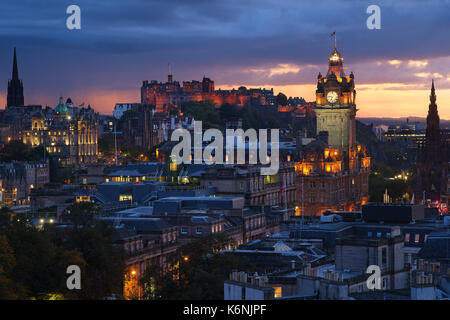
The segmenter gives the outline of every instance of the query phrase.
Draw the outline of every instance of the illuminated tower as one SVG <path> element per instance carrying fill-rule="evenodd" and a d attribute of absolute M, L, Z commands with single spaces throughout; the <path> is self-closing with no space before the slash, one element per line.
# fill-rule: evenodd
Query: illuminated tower
<path fill-rule="evenodd" d="M 317 83 L 316 98 L 316 109 L 315 109 L 317 125 L 317 136 L 321 132 L 328 131 L 328 144 L 342 151 L 353 153 L 356 149 L 356 135 L 355 118 L 357 109 L 355 104 L 356 92 L 354 88 L 354 76 L 352 72 L 349 76 L 345 75 L 343 67 L 343 59 L 335 44 L 334 49 L 329 58 L 329 66 L 327 74 L 324 78 L 319 72 Z"/>
<path fill-rule="evenodd" d="M 13 68 L 12 73 L 12 78 L 8 81 L 7 102 L 7 107 L 14 106 L 24 106 L 23 84 L 21 80 L 19 79 L 17 61 L 16 52 L 16 48 L 14 48 Z"/>

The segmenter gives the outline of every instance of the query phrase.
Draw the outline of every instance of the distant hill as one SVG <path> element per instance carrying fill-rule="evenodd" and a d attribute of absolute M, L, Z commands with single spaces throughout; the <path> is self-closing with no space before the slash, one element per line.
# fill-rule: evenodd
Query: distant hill
<path fill-rule="evenodd" d="M 374 124 L 372 125 L 377 126 L 383 124 L 388 126 L 401 124 L 406 123 L 408 118 L 409 123 L 410 122 L 418 122 L 424 125 L 424 128 L 426 123 L 426 118 L 424 117 L 416 117 L 410 116 L 412 117 L 391 118 L 383 117 L 377 118 L 379 117 L 358 118 L 359 121 L 367 125 Z M 441 119 L 440 124 L 441 128 L 450 128 L 450 120 L 445 120 Z"/>
<path fill-rule="evenodd" d="M 360 120 L 356 120 L 356 131 L 357 143 L 366 146 L 367 149 L 371 157 L 373 162 L 386 162 L 386 156 L 384 150 L 384 146 L 382 142 L 378 140 L 372 130 L 372 126 L 364 124 Z"/>

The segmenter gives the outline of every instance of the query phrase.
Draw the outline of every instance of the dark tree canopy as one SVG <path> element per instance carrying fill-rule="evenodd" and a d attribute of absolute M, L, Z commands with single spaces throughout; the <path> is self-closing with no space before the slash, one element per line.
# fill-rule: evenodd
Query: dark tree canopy
<path fill-rule="evenodd" d="M 46 150 L 45 150 L 43 146 L 39 146 L 34 148 L 21 142 L 22 141 L 14 140 L 7 143 L 0 151 L 0 159 L 3 161 L 38 161 L 44 158 L 44 157 L 48 159 L 48 154 Z"/>

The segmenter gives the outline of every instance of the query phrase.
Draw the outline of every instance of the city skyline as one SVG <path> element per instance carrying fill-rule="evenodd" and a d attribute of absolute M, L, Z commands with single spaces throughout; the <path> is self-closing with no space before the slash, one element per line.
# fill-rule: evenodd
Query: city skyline
<path fill-rule="evenodd" d="M 450 5 L 442 0 L 424 4 L 411 0 L 400 4 L 389 1 L 381 2 L 381 30 L 370 30 L 366 27 L 367 3 L 326 2 L 326 6 L 319 8 L 311 1 L 297 3 L 287 1 L 281 5 L 269 0 L 264 2 L 239 4 L 229 1 L 190 2 L 188 6 L 178 1 L 156 6 L 138 1 L 129 2 L 123 16 L 124 4 L 120 2 L 109 8 L 79 0 L 81 15 L 81 30 L 68 30 L 65 25 L 67 3 L 49 2 L 45 9 L 7 1 L 0 5 L 9 16 L 1 15 L 0 72 L 4 79 L 0 92 L 0 107 L 6 105 L 6 84 L 11 75 L 13 48 L 17 47 L 20 76 L 24 83 L 26 104 L 56 105 L 59 96 L 70 97 L 77 103 L 90 104 L 102 114 L 111 114 L 115 103 L 138 102 L 140 98 L 139 88 L 142 81 L 154 79 L 165 81 L 168 71 L 167 63 L 171 62 L 174 79 L 179 81 L 199 79 L 204 75 L 214 80 L 217 88 L 228 89 L 240 86 L 274 88 L 275 93 L 282 92 L 289 96 L 300 96 L 309 101 L 314 101 L 314 82 L 319 72 L 325 72 L 325 64 L 334 44 L 328 35 L 336 29 L 338 48 L 345 58 L 344 64 L 348 72 L 353 71 L 357 78 L 359 117 L 390 117 L 425 116 L 431 80 L 435 79 L 437 102 L 442 119 L 450 119 L 450 67 L 449 44 L 438 39 L 444 38 L 450 24 L 445 17 Z"/>

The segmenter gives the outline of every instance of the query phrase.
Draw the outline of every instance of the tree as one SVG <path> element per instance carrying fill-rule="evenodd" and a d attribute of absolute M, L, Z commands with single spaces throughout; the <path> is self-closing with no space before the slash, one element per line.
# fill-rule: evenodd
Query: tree
<path fill-rule="evenodd" d="M 0 210 L 0 228 L 9 226 L 9 225 L 12 221 L 12 220 L 15 215 L 15 213 L 8 207 L 2 207 Z"/>
<path fill-rule="evenodd" d="M 223 281 L 225 281 L 233 269 L 246 270 L 253 266 L 245 259 L 239 258 L 234 253 L 220 253 L 220 250 L 230 246 L 234 246 L 234 241 L 222 232 L 221 234 L 213 234 L 199 238 L 180 247 L 173 255 L 168 258 L 168 266 L 167 270 L 158 265 L 154 265 L 146 269 L 141 280 L 141 285 L 144 290 L 144 298 L 149 299 L 223 299 Z"/>
<path fill-rule="evenodd" d="M 384 177 L 380 175 L 374 174 L 376 173 L 371 173 L 369 176 L 369 198 L 371 202 L 382 202 L 383 200 L 383 195 L 385 191 L 386 187 L 386 183 Z"/>
<path fill-rule="evenodd" d="M 115 150 L 115 148 L 114 135 L 110 134 L 103 134 L 98 140 L 98 151 L 105 155 L 114 154 Z"/>
<path fill-rule="evenodd" d="M 76 227 L 80 226 L 84 226 L 89 224 L 93 222 L 94 218 L 99 217 L 103 210 L 101 206 L 97 204 L 89 202 L 79 202 L 81 203 L 76 203 L 66 208 L 66 210 L 62 217 L 63 219 L 68 221 Z"/>
<path fill-rule="evenodd" d="M 58 228 L 54 225 L 48 224 L 44 225 L 42 229 L 38 229 L 25 219 L 17 219 L 8 208 L 0 210 L 0 299 L 103 299 L 113 293 L 121 295 L 122 291 L 123 275 L 125 264 L 125 255 L 121 246 L 116 246 L 114 240 L 114 228 L 101 221 L 95 219 L 101 212 L 98 205 L 90 203 L 83 203 L 70 206 L 70 213 L 66 220 L 73 221 L 73 225 L 63 228 Z M 68 290 L 66 283 L 67 277 L 66 270 L 69 265 L 78 265 L 81 270 L 82 290 Z"/>
<path fill-rule="evenodd" d="M 43 146 L 39 146 L 34 148 L 17 140 L 13 140 L 4 145 L 4 146 L 0 151 L 0 159 L 3 161 L 38 161 L 44 158 L 48 159 L 49 155 Z"/>
<path fill-rule="evenodd" d="M 198 121 L 202 121 L 203 129 L 214 128 L 221 128 L 222 120 L 220 117 L 219 111 L 216 109 L 215 104 L 211 101 L 207 100 L 205 101 L 192 101 L 185 103 L 182 107 L 182 112 L 187 115 L 191 115 L 194 119 Z"/>
<path fill-rule="evenodd" d="M 83 272 L 82 284 L 82 288 L 78 293 L 78 298 L 85 299 L 103 299 L 114 294 L 121 295 L 123 286 L 123 278 L 125 267 L 125 255 L 123 249 L 114 245 L 114 228 L 101 221 L 96 221 L 93 223 L 80 227 L 75 227 L 69 230 L 63 235 L 59 235 L 59 240 L 63 236 L 64 241 L 60 243 L 68 250 L 75 250 L 81 253 L 83 258 L 86 262 L 86 266 Z"/>
<path fill-rule="evenodd" d="M 12 273 L 16 265 L 16 261 L 12 247 L 9 244 L 7 239 L 5 235 L 0 235 L 0 300 L 4 300 L 17 299 L 24 297 L 24 288 L 18 284 L 13 281 L 12 277 Z"/>
<path fill-rule="evenodd" d="M 402 201 L 403 196 L 407 193 L 408 189 L 408 185 L 407 184 L 404 180 L 395 179 L 393 180 L 388 180 L 386 184 L 386 190 L 387 188 L 389 196 L 395 201 Z"/>
<path fill-rule="evenodd" d="M 174 116 L 178 116 L 180 113 L 180 111 L 178 107 L 172 104 L 169 104 L 167 108 L 167 110 L 169 113 L 169 115 Z"/>
<path fill-rule="evenodd" d="M 66 251 L 63 247 L 56 245 L 52 240 L 51 234 L 46 230 L 39 230 L 23 219 L 14 219 L 4 233 L 14 253 L 15 259 L 15 264 L 13 269 L 10 273 L 12 281 L 20 288 L 24 289 L 20 293 L 20 299 L 31 298 L 35 298 L 39 299 L 44 297 L 48 294 L 62 294 L 63 291 L 67 291 L 66 284 L 66 267 L 71 264 L 84 265 L 84 261 L 79 253 Z"/>

